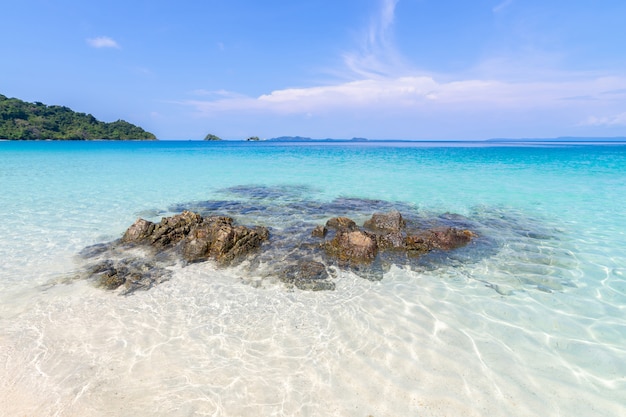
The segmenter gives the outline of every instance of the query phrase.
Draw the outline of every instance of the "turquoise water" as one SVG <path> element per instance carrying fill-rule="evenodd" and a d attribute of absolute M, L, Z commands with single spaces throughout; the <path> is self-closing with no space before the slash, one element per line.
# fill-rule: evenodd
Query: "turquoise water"
<path fill-rule="evenodd" d="M 383 143 L 107 142 L 0 142 L 0 415 L 295 415 L 382 416 L 386 415 L 613 416 L 626 414 L 626 146 L 622 144 Z M 245 224 L 265 224 L 278 229 L 312 213 L 283 212 L 297 203 L 337 208 L 361 221 L 364 215 L 340 204 L 348 199 L 381 199 L 424 219 L 453 213 L 464 216 L 481 237 L 474 244 L 453 254 L 443 262 L 426 262 L 420 267 L 393 266 L 380 282 L 370 282 L 343 270 L 337 279 L 335 292 L 315 293 L 290 290 L 269 278 L 241 268 L 220 269 L 209 263 L 173 267 L 173 279 L 150 290 L 124 297 L 95 288 L 87 281 L 74 279 L 83 264 L 77 254 L 87 246 L 117 239 L 138 216 L 153 220 L 208 201 L 236 203 L 249 209 L 232 215 Z M 321 211 L 312 221 L 324 222 Z"/>

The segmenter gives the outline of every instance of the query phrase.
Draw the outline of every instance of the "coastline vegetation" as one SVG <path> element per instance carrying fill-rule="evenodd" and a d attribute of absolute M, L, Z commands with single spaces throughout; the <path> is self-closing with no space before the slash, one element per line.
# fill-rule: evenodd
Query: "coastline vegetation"
<path fill-rule="evenodd" d="M 0 94 L 0 139 L 19 140 L 95 140 L 99 139 L 114 140 L 156 140 L 155 135 L 137 126 L 123 120 L 108 123 L 100 121 L 90 114 L 76 112 L 67 107 L 54 105 L 49 106 L 39 102 L 29 103 L 16 98 L 9 98 Z"/>
<path fill-rule="evenodd" d="M 219 137 L 213 134 L 210 134 L 210 133 L 206 135 L 204 139 L 206 141 L 220 141 L 223 140 Z"/>

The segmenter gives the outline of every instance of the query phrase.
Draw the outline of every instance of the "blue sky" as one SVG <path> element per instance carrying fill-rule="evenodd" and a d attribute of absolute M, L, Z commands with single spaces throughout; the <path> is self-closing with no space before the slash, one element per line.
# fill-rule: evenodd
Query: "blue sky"
<path fill-rule="evenodd" d="M 21 0 L 4 3 L 0 17 L 0 94 L 43 103 L 64 105 L 106 121 L 125 119 L 155 133 L 159 139 L 201 139 L 209 132 L 226 139 L 267 138 L 286 135 L 344 138 L 447 140 L 571 136 L 626 136 L 626 2 L 622 0 L 315 0 L 300 1 L 254 0 L 104 0 Z"/>

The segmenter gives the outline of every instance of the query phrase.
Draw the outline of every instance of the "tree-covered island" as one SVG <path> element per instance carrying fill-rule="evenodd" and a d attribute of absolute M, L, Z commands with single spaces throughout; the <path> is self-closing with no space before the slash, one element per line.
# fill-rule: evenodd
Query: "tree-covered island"
<path fill-rule="evenodd" d="M 49 106 L 39 102 L 31 103 L 14 98 L 9 98 L 0 94 L 0 139 L 19 140 L 95 140 L 99 139 L 114 140 L 152 140 L 156 139 L 155 135 L 141 128 L 123 120 L 107 123 L 99 121 L 93 115 L 73 111 L 67 107 L 54 105 Z"/>
<path fill-rule="evenodd" d="M 223 140 L 219 137 L 213 134 L 210 134 L 210 133 L 206 135 L 204 139 L 206 141 L 220 141 Z"/>

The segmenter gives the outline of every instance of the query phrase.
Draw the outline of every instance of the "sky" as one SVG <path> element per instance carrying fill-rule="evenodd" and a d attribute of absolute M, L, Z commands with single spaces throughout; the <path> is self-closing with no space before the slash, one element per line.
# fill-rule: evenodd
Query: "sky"
<path fill-rule="evenodd" d="M 2 0 L 0 19 L 0 94 L 33 102 L 66 106 L 108 122 L 122 119 L 138 125 L 162 139 L 200 140 L 210 133 L 225 139 L 268 138 L 283 136 L 421 140 L 477 140 L 493 138 L 609 137 L 626 135 L 626 0 L 373 0 L 104 0 Z"/>

